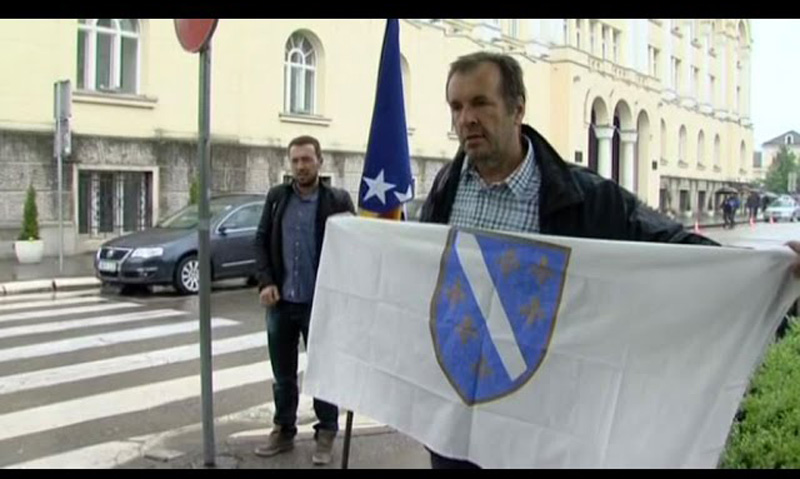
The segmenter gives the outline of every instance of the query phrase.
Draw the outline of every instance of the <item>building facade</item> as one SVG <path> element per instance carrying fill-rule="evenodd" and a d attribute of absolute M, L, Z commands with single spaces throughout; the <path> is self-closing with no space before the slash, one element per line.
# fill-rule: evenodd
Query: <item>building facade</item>
<path fill-rule="evenodd" d="M 766 175 L 776 156 L 783 147 L 800 159 L 800 133 L 791 130 L 763 143 L 760 156 L 760 162 L 754 162 L 754 173 L 758 179 L 765 179 Z"/>
<path fill-rule="evenodd" d="M 418 196 L 425 196 L 438 169 L 453 156 L 458 146 L 444 95 L 448 64 L 459 56 L 481 49 L 512 54 L 523 67 L 528 94 L 527 122 L 543 133 L 566 160 L 581 164 L 619 182 L 651 206 L 684 217 L 713 213 L 715 192 L 724 185 L 748 183 L 754 176 L 750 115 L 750 22 L 742 19 L 686 20 L 655 19 L 406 19 L 401 22 L 401 45 L 409 141 Z M 170 19 L 60 19 L 56 20 L 0 20 L 0 57 L 9 67 L 0 83 L 0 256 L 12 255 L 10 244 L 19 230 L 25 190 L 30 183 L 37 189 L 42 231 L 48 253 L 57 252 L 56 171 L 53 155 L 53 82 L 66 79 L 72 82 L 72 154 L 65 160 L 65 251 L 89 251 L 109 237 L 147 227 L 186 204 L 190 185 L 195 176 L 199 57 L 181 51 Z M 310 134 L 320 138 L 324 152 L 323 175 L 356 197 L 372 113 L 378 64 L 385 24 L 384 20 L 223 20 L 219 24 L 213 41 L 211 90 L 212 178 L 213 192 L 264 192 L 290 174 L 285 146 L 295 135 Z"/>

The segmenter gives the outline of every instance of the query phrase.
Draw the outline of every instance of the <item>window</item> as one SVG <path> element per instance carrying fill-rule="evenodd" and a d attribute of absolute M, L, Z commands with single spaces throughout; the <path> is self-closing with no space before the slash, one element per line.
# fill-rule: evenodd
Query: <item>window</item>
<path fill-rule="evenodd" d="M 570 41 L 569 40 L 569 33 L 568 24 L 569 20 L 565 18 L 562 22 L 563 36 L 563 41 L 564 45 L 569 45 Z"/>
<path fill-rule="evenodd" d="M 671 78 L 672 82 L 671 87 L 676 91 L 680 91 L 680 80 L 681 62 L 677 57 L 672 57 L 672 67 Z"/>
<path fill-rule="evenodd" d="M 793 145 L 794 143 L 792 135 L 787 135 L 785 138 L 785 144 L 788 145 Z"/>
<path fill-rule="evenodd" d="M 685 126 L 681 126 L 679 133 L 679 157 L 678 155 L 679 162 L 686 162 L 687 155 L 685 154 L 687 153 L 686 149 L 687 135 Z"/>
<path fill-rule="evenodd" d="M 97 237 L 107 234 L 115 235 L 142 230 L 151 226 L 152 218 L 152 172 L 120 171 L 104 171 L 82 170 L 78 176 L 78 221 L 79 233 Z"/>
<path fill-rule="evenodd" d="M 590 53 L 594 55 L 596 52 L 596 41 L 597 25 L 597 21 L 590 21 L 589 25 L 590 33 Z"/>
<path fill-rule="evenodd" d="M 608 58 L 607 57 L 607 39 L 608 31 L 607 27 L 603 26 L 602 25 L 601 32 L 601 43 L 602 47 L 601 52 L 601 57 L 604 59 Z"/>
<path fill-rule="evenodd" d="M 697 151 L 697 161 L 698 165 L 703 165 L 705 162 L 705 139 L 704 132 L 701 130 L 698 136 Z"/>
<path fill-rule="evenodd" d="M 706 202 L 706 191 L 698 191 L 697 204 L 697 209 L 698 211 L 702 211 L 704 210 L 704 206 Z"/>
<path fill-rule="evenodd" d="M 652 46 L 648 46 L 649 69 L 649 73 L 652 77 L 659 78 L 659 72 L 660 50 Z"/>
<path fill-rule="evenodd" d="M 720 139 L 719 135 L 715 135 L 714 146 L 714 158 L 713 156 L 714 165 L 718 167 L 720 164 L 721 157 L 720 156 Z"/>
<path fill-rule="evenodd" d="M 736 91 L 735 106 L 736 112 L 740 112 L 741 100 L 741 88 L 742 87 L 738 86 L 736 87 Z"/>
<path fill-rule="evenodd" d="M 263 204 L 259 203 L 242 207 L 234 212 L 227 218 L 224 221 L 220 228 L 225 228 L 228 230 L 253 229 L 257 228 L 260 221 L 263 207 Z"/>
<path fill-rule="evenodd" d="M 131 93 L 138 93 L 139 40 L 140 36 L 138 21 L 134 19 L 79 19 L 78 31 L 77 89 Z"/>
<path fill-rule="evenodd" d="M 619 63 L 619 41 L 620 33 L 616 30 L 611 30 L 612 40 L 612 48 L 613 60 L 615 63 Z"/>
<path fill-rule="evenodd" d="M 708 103 L 713 106 L 715 103 L 715 91 L 716 87 L 715 82 L 715 78 L 713 75 L 709 75 L 707 98 Z"/>
<path fill-rule="evenodd" d="M 582 46 L 581 41 L 582 19 L 576 19 L 576 26 L 575 30 L 576 34 L 576 48 L 581 50 Z"/>
<path fill-rule="evenodd" d="M 695 67 L 691 67 L 691 93 L 692 97 L 698 97 L 699 74 L 699 70 Z"/>
<path fill-rule="evenodd" d="M 683 212 L 690 211 L 690 199 L 688 190 L 682 189 L 679 194 L 680 210 Z"/>
<path fill-rule="evenodd" d="M 664 120 L 661 120 L 660 133 L 660 148 L 661 158 L 662 162 L 666 162 L 667 158 L 667 129 Z"/>
<path fill-rule="evenodd" d="M 511 19 L 509 25 L 509 35 L 514 38 L 518 38 L 519 34 L 519 20 L 517 19 Z"/>
<path fill-rule="evenodd" d="M 291 113 L 304 114 L 315 114 L 317 58 L 316 51 L 307 37 L 299 33 L 295 33 L 288 40 L 286 46 L 285 69 L 285 110 Z"/>

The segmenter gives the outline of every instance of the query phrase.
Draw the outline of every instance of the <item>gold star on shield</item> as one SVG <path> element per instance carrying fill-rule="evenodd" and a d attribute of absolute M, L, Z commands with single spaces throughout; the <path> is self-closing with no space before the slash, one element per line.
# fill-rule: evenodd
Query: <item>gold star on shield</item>
<path fill-rule="evenodd" d="M 470 316 L 466 315 L 461 323 L 456 327 L 456 331 L 459 333 L 462 345 L 467 343 L 471 339 L 476 339 L 478 336 L 478 331 L 473 324 L 473 320 Z"/>
<path fill-rule="evenodd" d="M 490 376 L 494 373 L 489 366 L 488 362 L 483 354 L 482 354 L 478 362 L 472 365 L 472 371 L 481 378 L 485 378 Z"/>
<path fill-rule="evenodd" d="M 547 256 L 542 256 L 538 265 L 531 265 L 531 272 L 536 278 L 537 282 L 540 286 L 548 280 L 553 275 L 553 271 L 549 269 Z"/>
<path fill-rule="evenodd" d="M 515 250 L 509 249 L 504 252 L 504 253 L 500 259 L 499 262 L 504 277 L 507 277 L 511 273 L 519 268 L 520 264 Z"/>
<path fill-rule="evenodd" d="M 520 311 L 526 319 L 526 325 L 530 326 L 539 321 L 544 320 L 546 316 L 544 311 L 541 307 L 540 301 L 538 297 L 533 297 L 530 304 L 526 306 L 522 307 Z"/>
<path fill-rule="evenodd" d="M 465 295 L 462 289 L 460 278 L 458 278 L 453 286 L 449 288 L 446 294 L 451 304 L 456 305 L 465 299 Z"/>

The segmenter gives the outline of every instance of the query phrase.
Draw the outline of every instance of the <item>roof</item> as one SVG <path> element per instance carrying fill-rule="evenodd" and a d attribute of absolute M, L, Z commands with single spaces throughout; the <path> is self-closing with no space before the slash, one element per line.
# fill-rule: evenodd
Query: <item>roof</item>
<path fill-rule="evenodd" d="M 791 134 L 792 140 L 792 145 L 800 145 L 800 133 L 793 130 L 790 130 L 762 144 L 764 146 L 779 146 L 786 145 L 786 137 Z"/>

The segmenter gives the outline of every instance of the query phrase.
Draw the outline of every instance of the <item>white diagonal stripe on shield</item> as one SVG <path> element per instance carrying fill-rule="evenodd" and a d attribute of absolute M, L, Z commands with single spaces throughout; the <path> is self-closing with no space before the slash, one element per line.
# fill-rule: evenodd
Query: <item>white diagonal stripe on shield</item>
<path fill-rule="evenodd" d="M 455 249 L 468 281 L 475 295 L 475 299 L 485 320 L 491 341 L 495 346 L 506 370 L 513 381 L 522 375 L 527 369 L 526 363 L 515 337 L 512 327 L 501 302 L 477 240 L 473 234 L 458 231 L 455 241 Z"/>

